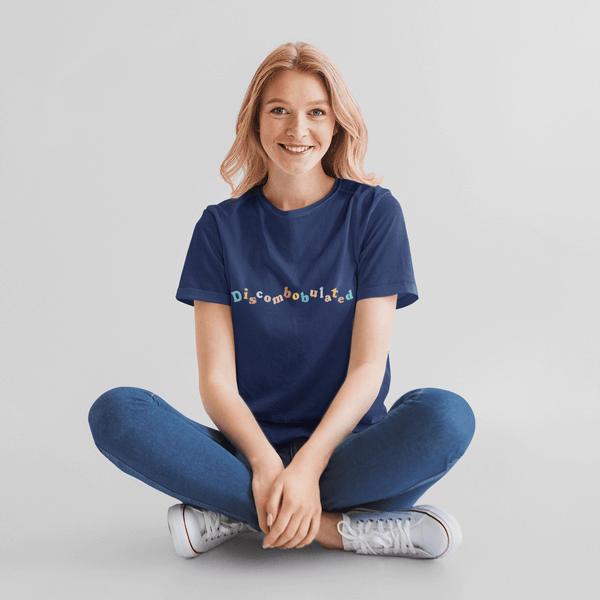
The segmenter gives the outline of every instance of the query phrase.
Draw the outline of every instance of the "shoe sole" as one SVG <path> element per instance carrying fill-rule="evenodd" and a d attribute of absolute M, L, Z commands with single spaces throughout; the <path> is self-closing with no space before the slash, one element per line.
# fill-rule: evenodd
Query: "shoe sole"
<path fill-rule="evenodd" d="M 462 531 L 458 523 L 454 517 L 445 511 L 437 507 L 429 505 L 413 506 L 405 510 L 426 514 L 440 523 L 446 532 L 449 540 L 448 546 L 444 552 L 433 558 L 441 558 L 447 556 L 459 547 L 462 541 Z"/>
<path fill-rule="evenodd" d="M 202 553 L 195 550 L 190 539 L 190 533 L 193 537 L 195 527 L 192 521 L 186 522 L 186 506 L 182 504 L 172 506 L 168 510 L 168 526 L 175 548 L 175 552 L 180 556 L 187 558 L 193 558 Z"/>

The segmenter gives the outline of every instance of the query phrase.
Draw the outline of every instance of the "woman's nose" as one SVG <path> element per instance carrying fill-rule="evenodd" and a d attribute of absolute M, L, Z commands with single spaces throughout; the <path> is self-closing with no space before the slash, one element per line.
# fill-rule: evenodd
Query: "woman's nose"
<path fill-rule="evenodd" d="M 296 138 L 300 138 L 307 134 L 308 124 L 306 118 L 302 115 L 297 115 L 292 117 L 287 129 L 287 134 L 292 136 Z"/>

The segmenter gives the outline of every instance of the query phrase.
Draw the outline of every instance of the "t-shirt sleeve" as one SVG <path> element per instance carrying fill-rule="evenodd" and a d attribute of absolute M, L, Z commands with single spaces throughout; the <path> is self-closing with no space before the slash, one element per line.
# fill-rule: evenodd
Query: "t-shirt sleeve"
<path fill-rule="evenodd" d="M 230 290 L 223 258 L 223 250 L 217 222 L 214 216 L 209 210 L 205 209 L 200 219 L 196 224 L 188 250 L 176 295 L 176 299 L 186 304 L 193 306 L 195 300 L 212 302 L 230 305 Z"/>
<path fill-rule="evenodd" d="M 418 293 L 414 276 L 409 244 L 402 210 L 398 201 L 388 192 L 376 200 L 368 218 L 360 252 L 357 273 L 357 301 L 366 298 L 387 296 L 398 294 L 396 309 L 410 305 L 418 299 Z"/>

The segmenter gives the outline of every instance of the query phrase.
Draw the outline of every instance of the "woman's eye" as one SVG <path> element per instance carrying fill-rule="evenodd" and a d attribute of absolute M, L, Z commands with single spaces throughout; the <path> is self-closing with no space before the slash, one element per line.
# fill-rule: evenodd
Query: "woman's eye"
<path fill-rule="evenodd" d="M 284 113 L 285 111 L 286 110 L 280 107 L 277 107 L 270 112 L 280 115 Z M 315 113 L 315 112 L 322 113 L 314 116 L 322 116 L 325 114 L 323 110 L 319 109 L 314 109 L 310 112 Z M 275 112 L 277 111 L 284 111 L 282 112 Z"/>

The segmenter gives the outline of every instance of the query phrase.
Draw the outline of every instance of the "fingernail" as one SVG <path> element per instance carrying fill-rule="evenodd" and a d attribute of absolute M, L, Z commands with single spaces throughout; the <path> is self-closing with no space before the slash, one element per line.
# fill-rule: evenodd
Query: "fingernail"
<path fill-rule="evenodd" d="M 265 549 L 270 548 L 272 547 L 268 544 L 264 544 L 263 547 Z"/>
<path fill-rule="evenodd" d="M 273 517 L 269 512 L 267 520 L 267 524 L 270 528 L 272 526 L 273 522 Z"/>

